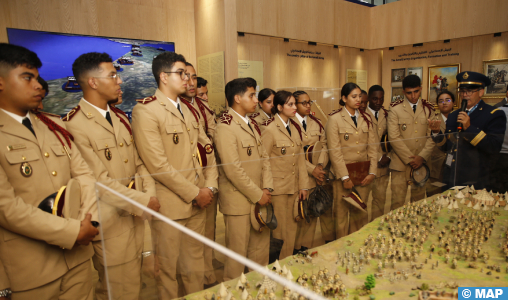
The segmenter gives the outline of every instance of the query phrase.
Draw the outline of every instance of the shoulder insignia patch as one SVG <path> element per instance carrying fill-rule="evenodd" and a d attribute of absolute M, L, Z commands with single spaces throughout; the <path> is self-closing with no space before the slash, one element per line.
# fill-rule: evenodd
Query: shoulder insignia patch
<path fill-rule="evenodd" d="M 389 117 L 388 116 L 388 110 L 387 110 L 383 107 L 381 107 L 384 112 L 385 118 Z"/>
<path fill-rule="evenodd" d="M 492 109 L 491 114 L 492 114 L 497 111 L 501 109 L 497 108 L 493 110 Z"/>
<path fill-rule="evenodd" d="M 435 111 L 435 108 L 433 104 L 428 101 L 424 99 L 422 99 L 422 103 L 426 106 L 433 111 Z"/>
<path fill-rule="evenodd" d="M 142 104 L 146 104 L 151 102 L 157 99 L 155 95 L 153 96 L 148 97 L 141 99 L 136 99 L 137 102 Z"/>
<path fill-rule="evenodd" d="M 260 115 L 260 114 L 261 113 L 257 112 L 252 114 L 248 117 L 252 119 L 253 119 Z"/>
<path fill-rule="evenodd" d="M 335 110 L 330 113 L 329 112 L 329 116 L 331 116 L 341 111 L 342 109 L 343 108 L 338 108 L 340 109 Z"/>
<path fill-rule="evenodd" d="M 261 125 L 266 126 L 267 126 L 274 121 L 274 117 L 271 118 L 262 123 L 261 124 Z"/>
<path fill-rule="evenodd" d="M 393 102 L 389 105 L 392 107 L 394 107 L 402 103 L 403 103 L 403 101 L 405 100 L 401 99 L 399 100 L 398 100 L 394 102 Z"/>
<path fill-rule="evenodd" d="M 80 107 L 79 105 L 75 107 L 68 112 L 66 116 L 62 118 L 62 121 L 66 122 L 71 120 L 80 109 Z"/>
<path fill-rule="evenodd" d="M 232 120 L 232 116 L 231 115 L 226 113 L 225 111 L 220 117 L 220 122 L 225 124 L 230 125 Z"/>

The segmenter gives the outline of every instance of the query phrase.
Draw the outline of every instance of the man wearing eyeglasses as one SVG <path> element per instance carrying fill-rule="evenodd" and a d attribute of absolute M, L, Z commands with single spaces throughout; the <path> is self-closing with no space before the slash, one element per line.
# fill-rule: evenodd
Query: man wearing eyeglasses
<path fill-rule="evenodd" d="M 109 102 L 117 102 L 121 94 L 120 85 L 122 81 L 113 65 L 111 57 L 106 53 L 91 52 L 79 56 L 72 65 L 73 72 L 83 91 L 83 96 L 78 105 L 69 112 L 63 119 L 83 157 L 92 170 L 98 181 L 119 193 L 155 211 L 159 211 L 160 205 L 155 195 L 155 183 L 140 159 L 135 145 L 129 120 L 121 110 L 110 105 Z M 108 299 L 108 285 L 112 299 L 138 299 L 141 286 L 141 254 L 144 243 L 144 219 L 150 218 L 148 214 L 124 200 L 109 193 L 99 201 L 100 219 L 103 232 L 93 243 L 95 254 L 92 260 L 100 278 L 95 288 L 97 300 Z M 135 176 L 137 176 L 139 185 L 132 188 L 128 187 Z M 104 240 L 104 248 L 100 239 Z"/>
<path fill-rule="evenodd" d="M 466 111 L 457 110 L 449 114 L 446 124 L 446 132 L 441 132 L 440 127 L 441 120 L 428 122 L 433 134 L 433 138 L 437 145 L 448 153 L 445 162 L 445 171 L 444 175 L 449 181 L 449 187 L 465 185 L 474 185 L 476 189 L 490 188 L 489 172 L 490 155 L 500 152 L 503 142 L 506 125 L 506 116 L 503 111 L 487 104 L 481 99 L 485 92 L 485 87 L 490 85 L 491 81 L 488 77 L 480 73 L 469 71 L 458 73 L 457 78 L 459 94 L 463 101 L 467 101 Z M 444 133 L 444 135 L 437 134 Z"/>
<path fill-rule="evenodd" d="M 156 182 L 156 193 L 161 202 L 161 214 L 204 236 L 206 213 L 205 209 L 212 203 L 213 194 L 218 192 L 218 175 L 213 146 L 199 122 L 198 112 L 191 106 L 185 105 L 179 96 L 186 91 L 190 75 L 186 72 L 185 57 L 173 52 L 164 52 L 153 58 L 152 71 L 158 86 L 154 96 L 139 100 L 132 113 L 133 134 L 141 157 Z M 155 257 L 158 262 L 156 268 L 160 269 L 156 278 L 159 292 L 159 300 L 179 298 L 179 290 L 176 274 L 178 269 L 182 279 L 183 286 L 180 294 L 188 294 L 197 292 L 203 289 L 204 269 L 203 245 L 179 230 L 160 220 L 153 219 L 152 224 L 152 241 L 154 245 Z M 202 153 L 197 144 L 202 145 L 206 153 Z"/>

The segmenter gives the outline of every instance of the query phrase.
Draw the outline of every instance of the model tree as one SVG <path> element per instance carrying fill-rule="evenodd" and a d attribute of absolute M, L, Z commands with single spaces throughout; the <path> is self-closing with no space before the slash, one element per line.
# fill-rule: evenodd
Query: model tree
<path fill-rule="evenodd" d="M 366 289 L 370 291 L 371 290 L 375 287 L 375 279 L 373 275 L 368 275 L 366 279 L 365 286 Z"/>

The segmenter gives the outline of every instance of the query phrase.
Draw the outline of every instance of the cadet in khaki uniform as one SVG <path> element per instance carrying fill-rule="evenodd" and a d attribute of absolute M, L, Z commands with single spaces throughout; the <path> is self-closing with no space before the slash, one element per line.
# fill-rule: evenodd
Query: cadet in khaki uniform
<path fill-rule="evenodd" d="M 300 128 L 291 118 L 295 116 L 296 110 L 295 100 L 292 94 L 287 91 L 278 91 L 274 97 L 274 105 L 271 111 L 275 116 L 264 123 L 265 129 L 262 133 L 262 141 L 266 150 L 270 157 L 270 162 L 274 186 L 274 190 L 272 194 L 272 201 L 276 218 L 278 222 L 278 227 L 272 232 L 272 237 L 279 246 L 275 247 L 271 247 L 270 252 L 279 253 L 278 258 L 282 259 L 293 254 L 294 246 L 296 238 L 296 233 L 298 225 L 293 215 L 293 208 L 295 200 L 299 198 L 306 201 L 309 187 L 309 178 L 307 174 L 307 168 L 303 152 Z"/>
<path fill-rule="evenodd" d="M 329 158 L 331 162 L 333 171 L 337 179 L 334 183 L 334 211 L 337 239 L 352 233 L 362 228 L 368 221 L 368 215 L 345 201 L 342 198 L 350 193 L 353 186 L 346 164 L 365 161 L 370 161 L 369 173 L 356 188 L 362 199 L 367 199 L 370 192 L 370 183 L 374 180 L 377 169 L 378 147 L 378 137 L 369 116 L 358 109 L 361 101 L 361 90 L 355 83 L 347 83 L 342 87 L 340 104 L 344 107 L 331 113 L 326 126 L 326 132 L 328 144 Z"/>
<path fill-rule="evenodd" d="M 443 183 L 444 179 L 443 177 L 444 168 L 444 164 L 446 157 L 446 153 L 439 147 L 443 144 L 436 144 L 429 159 L 430 177 L 426 184 L 427 196 L 428 197 L 442 192 L 442 188 L 431 184 L 435 182 Z M 445 90 L 438 94 L 437 101 L 439 112 L 436 111 L 436 120 L 434 121 L 441 120 L 440 128 L 440 132 L 446 132 L 446 121 L 449 115 L 453 109 L 455 97 L 451 92 Z"/>
<path fill-rule="evenodd" d="M 139 154 L 145 165 L 156 181 L 156 194 L 161 203 L 160 213 L 188 228 L 200 234 L 204 234 L 205 220 L 205 208 L 211 204 L 213 195 L 217 190 L 217 181 L 218 175 L 214 155 L 207 155 L 208 163 L 207 168 L 201 167 L 198 155 L 198 143 L 202 145 L 208 154 L 214 153 L 210 140 L 199 123 L 199 113 L 179 99 L 178 95 L 185 92 L 189 76 L 185 71 L 185 58 L 181 55 L 171 52 L 163 52 L 153 59 L 152 70 L 159 87 L 154 96 L 139 100 L 132 113 L 132 128 Z M 193 293 L 203 289 L 204 269 L 203 244 L 187 236 L 178 230 L 160 220 L 152 220 L 152 238 L 157 259 L 159 274 L 157 278 L 159 289 L 159 299 L 172 299 L 178 297 L 178 285 L 176 277 L 177 267 L 180 271 L 185 290 L 181 294 Z"/>
<path fill-rule="evenodd" d="M 388 167 L 390 160 L 388 153 L 383 151 L 383 147 L 379 146 L 378 153 L 377 174 L 372 186 L 371 221 L 383 215 L 386 201 L 386 193 L 389 182 L 389 177 Z M 384 109 L 383 105 L 384 101 L 384 89 L 378 85 L 374 85 L 369 90 L 368 98 L 369 100 L 367 109 L 365 111 L 370 117 L 380 140 L 383 140 L 383 136 L 387 136 L 387 122 L 388 110 Z"/>
<path fill-rule="evenodd" d="M 326 144 L 327 142 L 324 127 L 319 119 L 311 115 L 311 100 L 307 93 L 303 91 L 297 91 L 292 94 L 295 98 L 297 110 L 295 117 L 291 118 L 300 128 L 302 135 L 302 139 L 303 147 L 313 145 L 317 142 L 321 142 L 323 146 L 322 152 L 315 155 L 320 155 L 319 160 L 313 164 L 307 160 L 305 160 L 309 180 L 310 194 L 317 184 L 323 185 L 325 177 L 323 169 L 328 163 L 328 156 Z M 309 223 L 303 221 L 298 223 L 298 227 L 295 245 L 295 250 L 303 251 L 317 246 L 314 242 L 317 222 L 317 218 L 312 218 Z M 325 241 L 333 240 L 335 238 L 327 239 L 325 236 Z M 326 220 L 331 219 L 333 222 L 333 218 L 325 219 Z"/>
<path fill-rule="evenodd" d="M 111 58 L 107 53 L 85 53 L 77 58 L 73 64 L 74 75 L 83 90 L 83 96 L 78 105 L 63 118 L 69 131 L 73 134 L 77 146 L 99 182 L 157 212 L 160 206 L 155 194 L 155 183 L 140 159 L 135 146 L 129 121 L 125 114 L 119 109 L 108 105 L 108 102 L 115 101 L 119 97 L 121 80 L 112 63 Z M 147 215 L 140 209 L 121 199 L 113 199 L 114 203 L 102 202 L 100 206 L 103 236 L 96 239 L 93 244 L 95 252 L 93 263 L 99 274 L 99 280 L 96 287 L 96 299 L 108 299 L 108 285 L 106 281 L 105 266 L 107 269 L 110 292 L 112 299 L 138 299 L 140 290 L 141 254 L 144 242 L 144 219 L 135 216 Z M 140 191 L 127 187 L 136 174 L 142 178 L 143 186 Z M 104 254 L 106 254 L 106 266 L 104 264 Z"/>
<path fill-rule="evenodd" d="M 430 136 L 430 128 L 428 128 L 428 118 L 435 118 L 433 105 L 428 102 L 424 99 L 420 99 L 421 91 L 421 83 L 420 78 L 416 75 L 409 75 L 403 79 L 403 87 L 405 98 L 395 102 L 391 103 L 388 118 L 388 133 L 390 144 L 392 148 L 390 165 L 392 198 L 391 211 L 404 205 L 408 187 L 408 179 L 406 173 L 407 168 L 419 169 L 423 163 L 429 159 L 435 145 Z M 425 187 L 418 187 L 411 184 L 411 202 L 425 198 Z"/>
<path fill-rule="evenodd" d="M 197 97 L 197 76 L 196 71 L 192 64 L 186 62 L 186 72 L 190 75 L 187 86 L 186 92 L 179 97 L 189 103 L 199 112 L 199 122 L 212 143 L 217 124 L 216 123 L 214 111 L 210 109 L 208 102 Z M 212 202 L 206 209 L 205 236 L 211 240 L 215 241 L 216 218 L 217 212 L 217 194 L 215 194 Z M 212 263 L 213 257 L 213 249 L 205 245 L 204 246 L 205 276 L 205 286 L 218 284 L 216 278 L 214 268 Z"/>
<path fill-rule="evenodd" d="M 42 64 L 36 54 L 22 47 L 6 44 L 0 44 L 0 212 L 0 236 L 0 257 L 12 291 L 12 300 L 35 299 L 93 299 L 92 275 L 89 261 L 93 254 L 93 248 L 89 244 L 99 231 L 91 225 L 91 216 L 88 212 L 96 210 L 95 197 L 95 179 L 92 172 L 82 157 L 65 126 L 58 116 L 31 110 L 37 108 L 41 100 L 40 92 L 41 86 L 37 81 L 38 71 Z M 37 208 L 42 200 L 65 186 L 71 178 L 77 179 L 81 187 L 81 207 L 79 216 L 83 221 L 55 216 Z"/>
<path fill-rule="evenodd" d="M 267 152 L 261 143 L 260 131 L 257 123 L 247 118 L 247 113 L 255 111 L 257 101 L 255 88 L 257 84 L 253 78 L 241 78 L 229 82 L 226 86 L 225 91 L 229 107 L 229 111 L 221 115 L 215 138 L 215 144 L 221 161 L 219 181 L 219 201 L 220 211 L 224 214 L 226 247 L 248 258 L 261 265 L 267 265 L 269 257 L 270 231 L 268 229 L 258 232 L 252 227 L 250 215 L 252 206 L 257 203 L 263 206 L 270 202 L 273 186 L 271 170 Z M 224 273 L 224 282 L 240 276 L 244 269 L 244 265 L 230 258 L 226 258 Z"/>
<path fill-rule="evenodd" d="M 271 111 L 273 106 L 273 100 L 275 93 L 272 89 L 266 88 L 260 91 L 258 95 L 258 101 L 259 99 L 258 108 L 258 112 L 249 115 L 249 119 L 250 118 L 257 122 L 257 124 L 262 124 L 268 120 L 273 116 Z M 260 129 L 263 131 L 265 127 L 260 125 Z"/>

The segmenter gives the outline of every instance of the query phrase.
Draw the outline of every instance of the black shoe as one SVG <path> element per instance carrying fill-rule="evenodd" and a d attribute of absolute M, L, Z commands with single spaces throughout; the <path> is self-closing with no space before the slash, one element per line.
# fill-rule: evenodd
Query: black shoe
<path fill-rule="evenodd" d="M 204 284 L 204 288 L 205 290 L 213 287 L 219 284 L 219 282 L 217 281 L 213 282 L 215 283 L 209 284 Z"/>
<path fill-rule="evenodd" d="M 282 249 L 284 242 L 283 240 L 277 239 L 276 239 L 272 237 L 270 241 L 269 260 L 269 264 L 271 264 L 275 262 L 275 260 L 279 259 L 280 253 Z"/>

